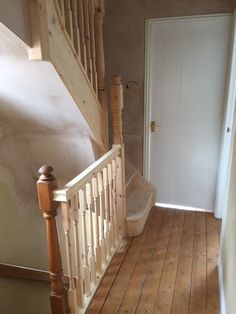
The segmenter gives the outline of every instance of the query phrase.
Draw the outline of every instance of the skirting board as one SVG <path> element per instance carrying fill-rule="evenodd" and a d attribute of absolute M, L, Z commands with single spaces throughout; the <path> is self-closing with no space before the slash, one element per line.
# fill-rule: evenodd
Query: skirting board
<path fill-rule="evenodd" d="M 224 287 L 223 270 L 221 257 L 219 255 L 218 262 L 218 273 L 219 285 L 220 303 L 220 314 L 226 314 L 225 294 Z"/>

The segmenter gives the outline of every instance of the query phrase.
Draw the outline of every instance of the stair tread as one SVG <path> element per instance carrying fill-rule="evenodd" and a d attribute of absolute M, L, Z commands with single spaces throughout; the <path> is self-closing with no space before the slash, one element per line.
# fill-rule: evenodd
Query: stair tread
<path fill-rule="evenodd" d="M 141 216 L 142 216 L 146 207 L 148 202 L 152 196 L 153 192 L 151 191 L 144 190 L 139 188 L 135 188 L 130 194 L 127 199 L 127 215 L 126 219 L 128 220 L 132 220 L 137 219 Z"/>

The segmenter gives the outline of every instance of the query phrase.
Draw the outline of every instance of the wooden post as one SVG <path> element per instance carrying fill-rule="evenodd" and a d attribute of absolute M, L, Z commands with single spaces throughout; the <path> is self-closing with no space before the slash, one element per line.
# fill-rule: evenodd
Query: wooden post
<path fill-rule="evenodd" d="M 114 76 L 112 80 L 111 93 L 111 104 L 112 116 L 113 138 L 113 145 L 119 145 L 121 149 L 121 154 L 117 157 L 116 162 L 117 169 L 116 184 L 117 211 L 118 231 L 120 237 L 125 237 L 126 232 L 125 227 L 126 211 L 125 178 L 125 158 L 123 138 L 122 129 L 122 120 L 123 98 L 123 87 L 121 81 L 121 76 Z"/>
<path fill-rule="evenodd" d="M 98 3 L 95 10 L 94 23 L 95 41 L 96 53 L 96 57 L 98 84 L 98 97 L 100 102 L 104 109 L 106 105 L 105 98 L 105 66 L 104 51 L 103 32 L 104 10 L 104 0 L 97 0 Z"/>
<path fill-rule="evenodd" d="M 123 100 L 123 87 L 121 81 L 121 77 L 119 76 L 115 76 L 112 78 L 111 95 L 111 103 L 112 117 L 113 137 L 113 144 L 123 144 L 122 125 L 122 120 Z"/>
<path fill-rule="evenodd" d="M 51 285 L 51 310 L 52 314 L 66 314 L 65 305 L 65 291 L 63 279 L 63 273 L 61 256 L 55 216 L 57 216 L 57 203 L 53 201 L 53 190 L 57 189 L 57 184 L 55 179 L 52 174 L 53 168 L 49 166 L 44 166 L 39 169 L 40 177 L 37 183 L 37 187 L 39 202 L 39 206 L 44 218 L 46 223 L 46 227 L 48 248 L 49 269 L 50 273 Z"/>

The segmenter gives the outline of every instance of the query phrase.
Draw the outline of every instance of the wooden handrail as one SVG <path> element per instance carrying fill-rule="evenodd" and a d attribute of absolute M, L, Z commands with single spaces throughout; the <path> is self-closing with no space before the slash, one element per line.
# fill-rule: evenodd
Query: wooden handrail
<path fill-rule="evenodd" d="M 20 279 L 33 280 L 37 281 L 50 282 L 50 279 L 49 272 L 47 271 L 40 270 L 26 267 L 8 264 L 0 263 L 0 277 L 13 278 Z"/>
<path fill-rule="evenodd" d="M 48 248 L 49 269 L 50 273 L 51 285 L 51 293 L 50 297 L 52 314 L 66 314 L 65 299 L 65 291 L 63 279 L 63 275 L 62 262 L 59 241 L 57 230 L 56 220 L 55 218 L 57 215 L 57 208 L 58 204 L 53 201 L 53 196 L 52 192 L 57 188 L 57 184 L 55 179 L 52 174 L 53 168 L 48 166 L 44 166 L 39 169 L 40 177 L 37 183 L 37 187 L 39 202 L 39 206 L 43 214 L 46 224 L 46 228 Z"/>
<path fill-rule="evenodd" d="M 89 181 L 93 178 L 94 174 L 98 172 L 103 169 L 103 167 L 113 159 L 120 154 L 120 147 L 118 146 L 112 149 L 95 162 L 84 171 L 68 183 L 66 184 L 64 188 L 60 189 L 57 189 L 53 191 L 53 199 L 54 201 L 65 202 L 69 200 L 74 193 L 82 187 Z"/>

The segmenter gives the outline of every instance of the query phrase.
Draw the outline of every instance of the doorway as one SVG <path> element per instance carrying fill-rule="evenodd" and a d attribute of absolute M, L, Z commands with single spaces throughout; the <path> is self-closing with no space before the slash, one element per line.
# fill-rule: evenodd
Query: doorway
<path fill-rule="evenodd" d="M 217 179 L 224 110 L 224 100 L 232 20 L 232 15 L 214 15 L 147 20 L 146 69 L 146 94 L 145 165 L 145 175 L 157 189 L 157 199 L 158 203 L 197 208 L 209 211 L 214 211 L 215 205 Z"/>

